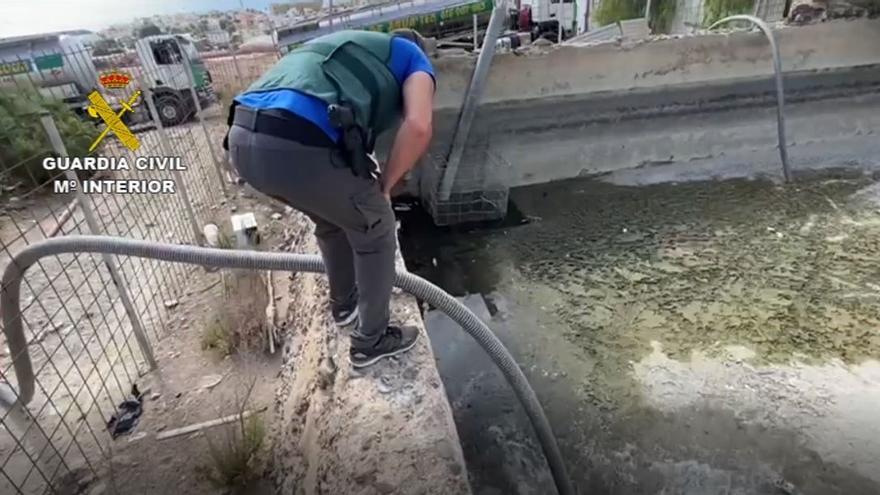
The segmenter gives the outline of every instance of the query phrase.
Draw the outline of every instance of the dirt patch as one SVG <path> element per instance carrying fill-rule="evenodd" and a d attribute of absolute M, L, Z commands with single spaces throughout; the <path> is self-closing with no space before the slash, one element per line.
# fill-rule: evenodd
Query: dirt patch
<path fill-rule="evenodd" d="M 219 487 L 208 481 L 212 450 L 223 449 L 236 422 L 200 429 L 167 439 L 159 439 L 173 430 L 235 415 L 242 409 L 252 412 L 267 429 L 273 420 L 272 410 L 281 360 L 280 349 L 270 356 L 264 325 L 268 300 L 265 273 L 239 270 L 207 271 L 200 267 L 187 267 L 187 285 L 181 297 L 165 301 L 169 316 L 168 335 L 153 348 L 160 367 L 136 381 L 145 399 L 143 416 L 131 434 L 107 443 L 104 465 L 96 465 L 97 478 L 75 469 L 72 478 L 84 473 L 85 478 L 76 480 L 79 485 L 88 487 L 85 493 L 174 493 L 215 494 Z M 283 228 L 270 217 L 274 210 L 248 197 L 241 197 L 216 209 L 215 219 L 222 225 L 232 211 L 254 211 L 267 244 L 282 237 Z M 264 494 L 273 493 L 269 473 L 269 440 L 267 435 L 263 447 L 253 461 L 253 480 L 237 489 L 241 493 Z M 215 330 L 223 338 L 223 345 L 206 346 L 206 336 Z M 280 291 L 286 279 L 274 276 Z"/>

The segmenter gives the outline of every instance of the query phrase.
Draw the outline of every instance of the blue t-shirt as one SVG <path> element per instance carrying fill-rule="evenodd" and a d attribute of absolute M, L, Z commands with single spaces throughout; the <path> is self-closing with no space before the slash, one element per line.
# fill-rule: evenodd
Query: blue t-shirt
<path fill-rule="evenodd" d="M 338 141 L 340 134 L 338 130 L 331 125 L 327 111 L 327 104 L 322 100 L 291 89 L 280 89 L 274 90 L 241 94 L 234 99 L 239 103 L 255 109 L 281 109 L 289 111 L 312 122 L 320 128 L 334 141 Z M 424 72 L 434 77 L 434 70 L 428 58 L 417 45 L 413 42 L 401 37 L 395 37 L 391 40 L 389 68 L 401 86 L 413 73 Z"/>

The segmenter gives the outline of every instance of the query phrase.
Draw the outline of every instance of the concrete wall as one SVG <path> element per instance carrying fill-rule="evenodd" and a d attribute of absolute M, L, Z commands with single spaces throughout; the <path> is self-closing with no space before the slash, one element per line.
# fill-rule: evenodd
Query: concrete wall
<path fill-rule="evenodd" d="M 362 371 L 353 370 L 348 360 L 348 333 L 337 329 L 328 315 L 326 278 L 322 275 L 300 273 L 292 275 L 289 292 L 279 304 L 289 308 L 287 320 L 291 340 L 284 346 L 285 363 L 279 378 L 281 385 L 276 395 L 276 419 L 273 423 L 273 471 L 280 494 L 372 495 L 384 493 L 462 495 L 471 494 L 457 431 L 416 301 L 410 297 L 396 291 L 392 301 L 393 321 L 421 327 L 422 334 L 415 348 L 399 358 L 386 360 Z M 302 215 L 294 212 L 288 228 L 292 231 L 291 251 L 317 253 L 312 223 Z"/>
<path fill-rule="evenodd" d="M 670 28 L 671 33 L 690 33 L 697 27 L 702 26 L 704 0 L 676 0 L 676 10 Z"/>
<path fill-rule="evenodd" d="M 765 37 L 759 33 L 738 32 L 731 34 L 718 34 L 651 40 L 628 46 L 620 46 L 614 43 L 583 47 L 561 46 L 546 52 L 534 52 L 523 55 L 499 54 L 493 62 L 482 103 L 493 103 L 526 99 L 577 95 L 600 92 L 651 88 L 772 75 L 771 54 Z M 831 22 L 776 30 L 785 72 L 848 67 L 880 63 L 880 20 L 852 20 Z M 442 57 L 434 61 L 439 74 L 436 104 L 438 109 L 459 108 L 470 78 L 474 61 L 473 57 Z"/>
<path fill-rule="evenodd" d="M 480 157 L 490 156 L 505 164 L 503 180 L 511 187 L 581 176 L 652 167 L 651 174 L 629 174 L 627 182 L 674 180 L 751 175 L 758 172 L 779 173 L 770 49 L 762 34 L 741 32 L 647 41 L 624 47 L 614 43 L 586 47 L 564 46 L 541 53 L 499 55 L 490 72 L 485 94 L 472 129 L 461 169 L 478 169 L 484 165 Z M 789 93 L 789 142 L 794 167 L 810 168 L 840 164 L 876 166 L 876 136 L 870 135 L 880 123 L 880 100 L 870 97 L 854 101 L 851 96 L 880 91 L 880 20 L 854 20 L 786 28 L 777 31 Z M 438 81 L 434 155 L 441 157 L 452 130 L 472 68 L 473 59 L 454 57 L 437 59 Z M 432 173 L 422 173 L 418 183 L 422 195 L 432 187 Z M 832 97 L 841 98 L 826 104 L 816 103 Z"/>

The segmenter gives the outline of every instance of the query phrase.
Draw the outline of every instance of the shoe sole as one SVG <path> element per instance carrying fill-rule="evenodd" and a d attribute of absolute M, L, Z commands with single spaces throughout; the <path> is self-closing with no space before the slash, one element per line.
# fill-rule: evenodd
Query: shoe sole
<path fill-rule="evenodd" d="M 348 327 L 352 325 L 358 321 L 359 314 L 356 308 L 348 317 L 343 320 L 335 321 L 337 327 L 344 328 Z"/>
<path fill-rule="evenodd" d="M 415 345 L 419 339 L 418 333 L 416 337 L 408 346 L 396 350 L 390 353 L 379 355 L 372 358 L 367 361 L 359 363 L 352 362 L 350 356 L 349 359 L 351 365 L 355 368 L 362 368 L 370 366 L 374 364 L 383 359 L 388 358 L 402 354 L 412 349 Z"/>

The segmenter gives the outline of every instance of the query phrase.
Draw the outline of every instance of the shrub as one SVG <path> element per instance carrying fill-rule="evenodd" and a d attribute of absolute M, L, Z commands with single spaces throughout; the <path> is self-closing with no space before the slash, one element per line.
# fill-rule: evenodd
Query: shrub
<path fill-rule="evenodd" d="M 33 186 L 42 185 L 51 178 L 52 172 L 44 170 L 42 166 L 43 158 L 54 155 L 39 119 L 40 111 L 45 109 L 52 115 L 70 156 L 85 156 L 89 147 L 99 132 L 94 123 L 81 119 L 62 102 L 45 99 L 34 90 L 29 88 L 7 89 L 0 88 L 0 161 L 3 165 L 2 181 L 22 181 Z"/>
<path fill-rule="evenodd" d="M 754 0 L 705 0 L 704 7 L 704 14 L 703 25 L 707 27 L 719 20 L 730 15 L 745 14 L 751 13 L 754 8 Z"/>
<path fill-rule="evenodd" d="M 677 0 L 652 0 L 649 16 L 649 23 L 652 33 L 669 33 L 676 12 L 677 4 Z"/>
<path fill-rule="evenodd" d="M 609 24 L 623 20 L 636 18 L 644 16 L 647 0 L 603 0 L 595 14 L 595 19 L 598 24 L 603 25 Z"/>
<path fill-rule="evenodd" d="M 205 477 L 215 488 L 224 489 L 242 488 L 252 481 L 259 478 L 262 473 L 259 455 L 265 439 L 265 426 L 261 417 L 256 413 L 245 418 L 241 417 L 232 425 L 224 427 L 220 432 L 217 438 L 206 437 L 207 441 L 210 464 L 203 467 L 201 471 Z"/>
<path fill-rule="evenodd" d="M 644 17 L 647 4 L 647 0 L 603 0 L 595 14 L 595 19 L 598 24 L 604 25 L 630 19 Z M 653 33 L 667 33 L 671 27 L 677 6 L 677 0 L 652 0 L 649 15 L 649 25 Z"/>
<path fill-rule="evenodd" d="M 266 430 L 264 421 L 257 411 L 246 417 L 246 412 L 251 401 L 256 378 L 247 379 L 242 394 L 238 392 L 233 400 L 236 419 L 232 424 L 223 426 L 216 434 L 207 434 L 205 438 L 207 442 L 209 463 L 198 467 L 197 472 L 216 488 L 225 491 L 239 491 L 247 487 L 249 483 L 261 477 L 262 467 L 261 450 L 265 444 Z"/>
<path fill-rule="evenodd" d="M 216 352 L 221 356 L 225 356 L 233 353 L 235 349 L 235 345 L 233 332 L 228 323 L 223 317 L 217 317 L 206 324 L 203 330 L 201 338 L 201 346 L 203 350 L 211 350 Z"/>
<path fill-rule="evenodd" d="M 249 270 L 229 270 L 221 273 L 223 296 L 212 309 L 208 318 L 204 320 L 201 338 L 201 349 L 216 352 L 220 357 L 237 353 L 257 351 L 266 347 L 266 316 L 265 309 L 268 303 L 268 293 L 262 273 Z M 221 231 L 219 238 L 220 247 L 231 247 L 233 241 Z"/>

